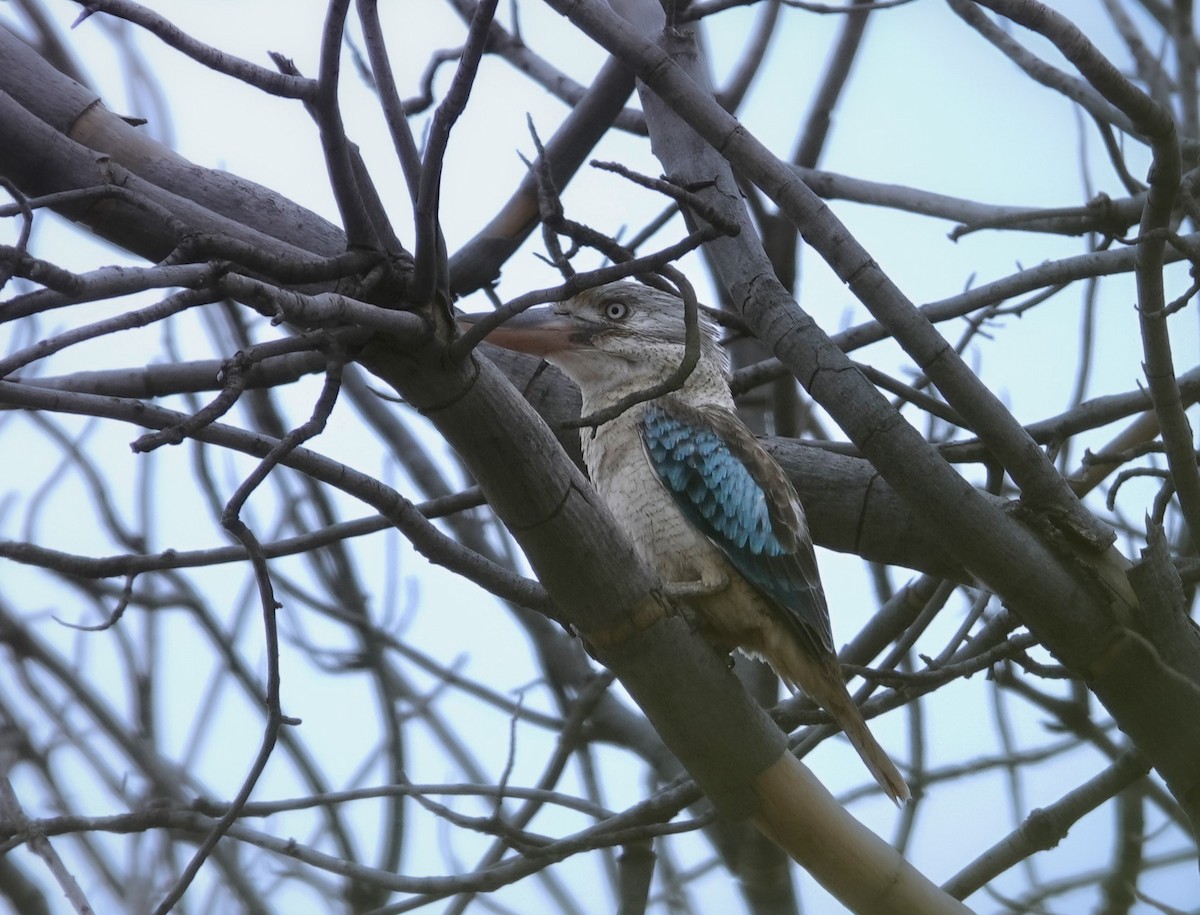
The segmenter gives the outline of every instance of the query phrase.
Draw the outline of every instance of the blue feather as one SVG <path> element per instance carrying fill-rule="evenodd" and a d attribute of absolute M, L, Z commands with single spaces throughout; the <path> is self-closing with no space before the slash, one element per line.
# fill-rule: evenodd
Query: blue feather
<path fill-rule="evenodd" d="M 781 555 L 786 551 L 773 532 L 765 494 L 742 463 L 714 430 L 689 423 L 652 404 L 645 411 L 643 433 L 652 463 L 661 478 L 675 497 L 683 496 L 679 504 L 694 522 L 707 521 L 721 537 L 736 547 L 767 555 Z"/>
<path fill-rule="evenodd" d="M 767 481 L 771 480 L 777 493 L 782 485 L 795 498 L 778 467 L 732 415 L 715 416 L 666 398 L 646 405 L 641 430 L 648 457 L 657 474 L 684 516 L 720 548 L 740 574 L 779 607 L 809 643 L 832 651 L 832 636 L 812 549 L 799 519 L 788 529 L 783 511 L 772 512 Z"/>

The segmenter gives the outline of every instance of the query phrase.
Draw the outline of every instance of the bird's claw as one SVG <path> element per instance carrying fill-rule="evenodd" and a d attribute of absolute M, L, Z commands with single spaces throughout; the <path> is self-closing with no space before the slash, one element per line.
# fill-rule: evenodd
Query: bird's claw
<path fill-rule="evenodd" d="M 665 582 L 663 588 L 663 593 L 673 599 L 683 599 L 707 596 L 718 593 L 726 589 L 730 583 L 729 577 L 721 572 L 711 577 L 692 581 L 672 582 Z"/>

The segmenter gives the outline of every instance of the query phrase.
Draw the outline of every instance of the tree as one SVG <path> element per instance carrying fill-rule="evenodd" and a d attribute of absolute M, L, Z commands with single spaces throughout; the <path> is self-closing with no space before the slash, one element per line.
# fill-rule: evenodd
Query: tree
<path fill-rule="evenodd" d="M 3 857 L 0 890 L 19 911 L 49 910 L 55 881 L 76 907 L 406 911 L 435 901 L 567 911 L 706 910 L 736 892 L 751 912 L 796 911 L 801 893 L 789 854 L 846 906 L 861 911 L 962 911 L 954 899 L 1130 910 L 1138 897 L 1178 907 L 1195 897 L 1195 825 L 1200 809 L 1200 642 L 1191 619 L 1200 482 L 1187 414 L 1199 380 L 1175 366 L 1195 356 L 1192 172 L 1200 131 L 1191 9 L 1114 3 L 1071 16 L 1020 0 L 948 0 L 949 11 L 901 3 L 673 6 L 665 29 L 658 3 L 553 0 L 523 15 L 455 0 L 454 51 L 433 50 L 440 22 L 381 21 L 374 2 L 336 0 L 295 46 L 315 49 L 308 62 L 273 53 L 271 69 L 225 50 L 246 39 L 223 22 L 176 27 L 161 14 L 122 0 L 97 0 L 69 42 L 36 3 L 15 4 L 0 50 L 0 172 L 9 196 L 1 396 L 8 485 L 0 632 L 10 663 L 0 701 L 5 731 L 0 802 L 6 850 L 26 845 L 44 860 Z M 578 397 L 558 374 L 457 333 L 452 308 L 492 299 L 502 317 L 607 278 L 659 276 L 722 307 L 738 361 L 735 386 L 804 499 L 817 544 L 864 559 L 857 583 L 841 582 L 846 563 L 824 555 L 846 671 L 905 766 L 917 800 L 898 814 L 848 788 L 842 802 L 893 838 L 898 853 L 857 825 L 795 759 L 816 750 L 817 776 L 836 782 L 841 747 L 802 696 L 778 702 L 773 677 L 708 647 L 636 557 L 578 469 Z M 1004 89 L 1052 99 L 1066 138 L 1042 136 L 1039 122 L 993 124 L 1010 162 L 1026 143 L 1062 194 L 1034 207 L 986 202 L 999 177 L 981 168 L 963 191 L 887 183 L 901 144 L 867 130 L 855 142 L 876 151 L 879 173 L 863 178 L 817 169 L 833 143 L 832 111 L 855 111 L 851 70 L 890 65 L 930 23 L 985 72 L 959 75 L 1002 116 Z M 220 128 L 249 87 L 317 128 L 260 126 L 282 181 L 288 158 L 319 150 L 338 223 L 319 217 L 320 191 L 302 201 L 168 151 L 163 46 L 191 62 L 183 81 L 220 73 L 224 108 L 205 128 L 233 150 L 243 141 Z M 915 236 L 923 266 L 961 256 L 987 281 L 917 308 L 907 257 Z M 151 124 L 116 115 L 87 81 L 100 28 L 129 70 L 129 98 Z M 796 28 L 821 33 L 827 64 L 802 89 L 810 114 L 781 116 L 798 98 L 777 58 Z M 1141 344 L 1145 387 L 1113 373 L 1108 298 L 1137 305 L 1120 335 Z M 500 192 L 501 144 L 471 123 L 486 116 L 490 132 L 527 130 L 528 170 Z M 69 251 L 50 210 L 127 253 Z M 723 56 L 731 27 L 746 33 L 714 92 L 702 32 Z M 846 289 L 863 311 L 839 334 L 821 301 Z M 598 52 L 611 56 L 578 85 L 551 62 Z M 369 109 L 394 155 L 352 142 Z M 930 149 L 957 140 L 953 113 L 929 125 Z M 1039 364 L 1017 320 L 1056 338 Z M 872 611 L 856 632 L 842 608 L 871 594 Z M 827 199 L 893 214 L 885 235 L 861 213 Z M 949 219 L 964 255 L 930 241 Z M 1042 262 L 1011 273 L 995 263 L 1015 255 Z M 1004 403 L 1032 375 L 1040 397 Z M 542 87 L 571 107 L 542 115 Z M 1047 852 L 1069 831 L 1081 856 Z M 1069 171 L 1050 154 L 1081 148 Z M 991 700 L 995 730 L 974 727 Z M 432 566 L 404 575 L 415 551 Z M 607 199 L 579 192 L 601 180 Z M 201 115 L 175 106 L 182 127 Z"/>

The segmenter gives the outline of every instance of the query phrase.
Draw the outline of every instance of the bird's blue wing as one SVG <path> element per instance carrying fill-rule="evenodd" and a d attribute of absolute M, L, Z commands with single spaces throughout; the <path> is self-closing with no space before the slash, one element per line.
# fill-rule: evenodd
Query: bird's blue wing
<path fill-rule="evenodd" d="M 693 407 L 669 396 L 647 404 L 642 421 L 643 443 L 652 466 L 684 515 L 716 545 L 745 578 L 773 602 L 796 633 L 818 651 L 834 651 L 828 611 L 803 513 L 792 485 L 776 463 L 734 414 L 717 407 Z"/>

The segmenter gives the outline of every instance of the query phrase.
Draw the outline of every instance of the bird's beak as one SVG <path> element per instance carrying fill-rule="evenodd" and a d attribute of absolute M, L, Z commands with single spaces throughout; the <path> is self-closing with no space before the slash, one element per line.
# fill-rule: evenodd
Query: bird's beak
<path fill-rule="evenodd" d="M 572 316 L 555 312 L 552 307 L 546 306 L 529 309 L 513 317 L 489 333 L 485 338 L 488 342 L 507 349 L 544 357 L 569 349 L 575 348 L 585 342 L 595 330 Z M 457 319 L 460 328 L 466 330 L 473 326 L 478 315 L 461 315 Z"/>

